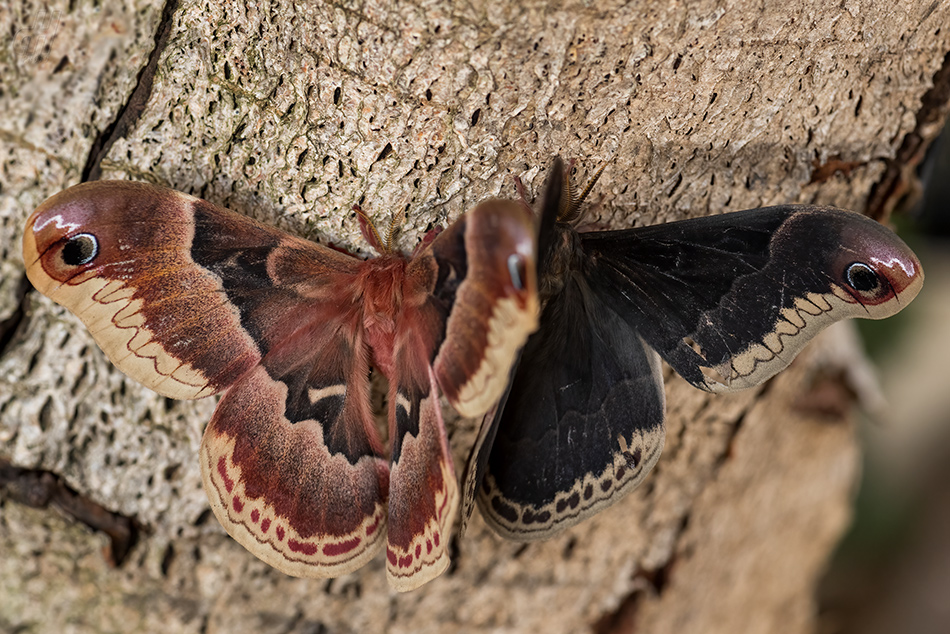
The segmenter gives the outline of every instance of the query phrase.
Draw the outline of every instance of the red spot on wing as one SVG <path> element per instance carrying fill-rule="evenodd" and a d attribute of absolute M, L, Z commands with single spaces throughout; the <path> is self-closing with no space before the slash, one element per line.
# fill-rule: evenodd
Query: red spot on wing
<path fill-rule="evenodd" d="M 391 548 L 387 548 L 387 558 L 389 562 L 392 566 L 396 566 L 398 562 L 397 556 Z"/>
<path fill-rule="evenodd" d="M 291 551 L 310 556 L 314 555 L 318 549 L 317 545 L 310 542 L 303 542 L 293 539 L 288 539 L 287 545 Z"/>
<path fill-rule="evenodd" d="M 331 556 L 336 556 L 347 553 L 360 545 L 361 540 L 358 536 L 353 539 L 338 543 L 328 544 L 323 547 L 324 554 Z"/>
<path fill-rule="evenodd" d="M 401 568 L 410 568 L 412 565 L 414 559 L 413 559 L 412 555 L 408 555 L 404 557 L 398 559 L 398 566 Z"/>
<path fill-rule="evenodd" d="M 440 544 L 440 536 L 439 534 L 436 530 L 433 534 L 433 538 L 435 546 L 438 547 Z"/>
<path fill-rule="evenodd" d="M 427 538 L 426 543 L 427 554 L 431 554 L 433 548 L 433 544 L 431 540 L 432 539 L 428 539 Z"/>
<path fill-rule="evenodd" d="M 271 521 L 269 518 L 265 518 L 261 523 L 261 530 L 262 534 L 266 533 L 268 531 Z"/>
<path fill-rule="evenodd" d="M 366 528 L 366 535 L 369 536 L 373 534 L 379 526 L 381 518 L 377 517 L 375 522 L 374 522 Z"/>
<path fill-rule="evenodd" d="M 219 458 L 217 466 L 218 471 L 224 483 L 227 492 L 231 493 L 234 486 L 234 481 L 228 476 L 227 469 L 226 457 L 223 456 Z"/>
<path fill-rule="evenodd" d="M 218 452 L 213 461 L 215 480 L 222 491 L 231 486 L 233 495 L 239 492 L 249 514 L 238 519 L 233 512 L 228 521 L 254 527 L 252 533 L 260 537 L 257 527 L 265 514 L 274 522 L 275 534 L 271 545 L 287 545 L 292 537 L 298 547 L 309 542 L 318 556 L 325 544 L 358 538 L 362 547 L 372 542 L 363 535 L 364 531 L 379 539 L 386 519 L 380 519 L 379 505 L 384 502 L 388 473 L 384 462 L 376 458 L 373 438 L 362 438 L 354 431 L 354 450 L 371 458 L 341 465 L 329 460 L 332 453 L 316 436 L 316 426 L 295 426 L 273 411 L 281 411 L 285 406 L 286 384 L 273 378 L 262 368 L 258 368 L 228 392 L 219 404 L 204 442 Z M 253 508 L 259 509 L 256 526 L 249 515 Z M 347 342 L 334 342 L 343 355 Z M 298 504 L 298 500 L 310 500 L 314 503 Z"/>
<path fill-rule="evenodd" d="M 421 556 L 421 544 L 417 544 L 415 550 L 415 557 L 418 558 Z"/>
<path fill-rule="evenodd" d="M 258 510 L 257 509 L 253 509 L 250 516 L 251 520 L 253 523 L 257 523 L 259 520 L 260 514 Z"/>
<path fill-rule="evenodd" d="M 235 495 L 232 500 L 232 504 L 235 511 L 239 513 L 243 512 L 244 503 Z"/>

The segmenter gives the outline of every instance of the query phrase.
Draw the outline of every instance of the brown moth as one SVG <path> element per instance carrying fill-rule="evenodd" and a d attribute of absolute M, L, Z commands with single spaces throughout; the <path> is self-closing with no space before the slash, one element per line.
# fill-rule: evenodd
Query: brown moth
<path fill-rule="evenodd" d="M 464 416 L 481 416 L 495 403 L 507 385 L 510 367 L 523 343 L 537 325 L 534 221 L 518 202 L 493 200 L 481 203 L 440 234 L 424 241 L 409 258 L 393 252 L 363 225 L 364 233 L 381 256 L 365 261 L 285 233 L 183 193 L 139 183 L 106 181 L 77 185 L 46 200 L 28 219 L 23 247 L 28 277 L 37 289 L 78 316 L 113 363 L 131 377 L 167 397 L 189 399 L 225 392 L 204 434 L 199 455 L 204 483 L 216 516 L 234 538 L 262 560 L 293 576 L 334 577 L 360 568 L 387 542 L 387 571 L 392 588 L 411 591 L 442 573 L 448 565 L 447 540 L 459 496 L 439 403 L 440 393 Z M 389 377 L 389 461 L 372 421 L 368 376 L 372 365 Z"/>

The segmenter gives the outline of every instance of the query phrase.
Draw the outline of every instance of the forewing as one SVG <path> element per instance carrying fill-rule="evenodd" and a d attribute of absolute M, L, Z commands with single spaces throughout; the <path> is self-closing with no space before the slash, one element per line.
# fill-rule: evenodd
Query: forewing
<path fill-rule="evenodd" d="M 214 511 L 225 528 L 250 551 L 286 573 L 303 576 L 335 576 L 358 567 L 378 549 L 384 529 L 388 471 L 368 408 L 368 362 L 358 312 L 357 259 L 283 233 L 185 194 L 138 183 L 107 181 L 76 186 L 49 199 L 30 217 L 24 239 L 24 257 L 30 279 L 39 290 L 77 314 L 115 365 L 158 393 L 177 398 L 199 398 L 229 388 L 205 433 L 201 450 L 204 481 Z"/>
<path fill-rule="evenodd" d="M 481 416 L 495 403 L 507 387 L 509 371 L 526 339 L 537 328 L 538 308 L 535 262 L 536 229 L 530 214 L 522 205 L 513 201 L 491 200 L 479 205 L 439 235 L 431 244 L 431 256 L 435 264 L 435 276 L 432 282 L 430 302 L 445 318 L 443 333 L 433 365 L 438 384 L 455 409 L 464 416 Z"/>
<path fill-rule="evenodd" d="M 664 394 L 658 359 L 610 303 L 590 291 L 586 279 L 574 273 L 565 280 L 563 290 L 549 301 L 543 312 L 540 327 L 526 345 L 504 407 L 496 410 L 496 419 L 489 428 L 498 429 L 493 442 L 486 440 L 478 451 L 490 453 L 478 495 L 478 503 L 488 524 L 505 537 L 523 541 L 546 538 L 604 509 L 638 485 L 658 460 L 664 441 Z"/>
<path fill-rule="evenodd" d="M 259 363 L 268 346 L 287 335 L 279 330 L 290 322 L 283 315 L 299 306 L 303 295 L 314 301 L 331 301 L 327 272 L 345 273 L 355 268 L 356 260 L 284 233 L 180 192 L 127 181 L 104 181 L 78 185 L 48 199 L 29 218 L 24 237 L 24 259 L 29 279 L 37 289 L 78 316 L 113 363 L 128 375 L 161 394 L 175 398 L 197 398 L 221 391 Z M 267 269 L 279 260 L 283 269 Z"/>
<path fill-rule="evenodd" d="M 622 231 L 582 233 L 583 249 L 591 256 L 590 280 L 595 292 L 620 306 L 628 322 L 681 375 L 696 386 L 715 392 L 755 386 L 786 367 L 808 341 L 829 324 L 848 317 L 884 318 L 898 311 L 916 295 L 924 281 L 918 258 L 897 236 L 877 223 L 852 212 L 812 206 L 783 206 L 758 209 Z"/>

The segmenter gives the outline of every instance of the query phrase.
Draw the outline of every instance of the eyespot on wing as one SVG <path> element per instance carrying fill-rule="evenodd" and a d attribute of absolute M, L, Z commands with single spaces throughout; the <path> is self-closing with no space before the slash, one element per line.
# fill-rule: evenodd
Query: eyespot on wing
<path fill-rule="evenodd" d="M 464 416 L 480 416 L 498 400 L 508 383 L 509 369 L 527 338 L 537 327 L 539 313 L 535 259 L 536 243 L 534 218 L 521 205 L 513 201 L 489 200 L 480 204 L 466 214 L 464 222 L 457 222 L 441 234 L 432 244 L 433 254 L 440 267 L 453 272 L 437 284 L 437 292 L 455 284 L 454 300 L 447 323 L 445 340 L 433 365 L 442 391 L 455 409 Z"/>
<path fill-rule="evenodd" d="M 29 279 L 39 291 L 72 312 L 82 321 L 110 360 L 130 377 L 161 394 L 174 398 L 196 398 L 219 392 L 259 361 L 258 347 L 243 328 L 238 311 L 225 296 L 220 278 L 194 261 L 191 251 L 196 241 L 213 242 L 219 239 L 211 234 L 196 239 L 196 208 L 238 228 L 254 224 L 250 220 L 177 191 L 129 181 L 101 181 L 81 184 L 54 195 L 38 207 L 28 219 L 23 240 L 23 253 Z"/>
<path fill-rule="evenodd" d="M 924 281 L 924 273 L 918 257 L 902 239 L 882 225 L 861 215 L 849 212 L 837 212 L 841 215 L 840 236 L 840 249 L 833 262 L 833 270 L 839 285 L 857 302 L 866 309 L 867 314 L 860 316 L 875 319 L 882 319 L 897 313 L 914 299 L 921 289 Z"/>

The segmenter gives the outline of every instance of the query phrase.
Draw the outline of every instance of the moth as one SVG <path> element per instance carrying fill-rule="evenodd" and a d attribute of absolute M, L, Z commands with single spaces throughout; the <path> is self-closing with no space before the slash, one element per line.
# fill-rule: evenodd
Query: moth
<path fill-rule="evenodd" d="M 560 161 L 555 162 L 542 196 L 537 262 L 541 317 L 538 331 L 531 335 L 513 372 L 509 391 L 484 420 L 465 472 L 461 533 L 476 501 L 487 523 L 501 535 L 521 542 L 547 538 L 610 506 L 639 485 L 658 461 L 665 439 L 665 408 L 661 358 L 693 386 L 716 393 L 756 386 L 785 368 L 808 341 L 831 323 L 849 317 L 880 319 L 897 313 L 919 293 L 924 278 L 919 259 L 894 233 L 860 214 L 827 207 L 784 205 L 617 231 L 577 232 L 584 194 L 576 198 Z"/>
<path fill-rule="evenodd" d="M 265 562 L 292 576 L 335 577 L 361 567 L 385 544 L 389 584 L 400 592 L 416 588 L 440 574 L 448 566 L 447 540 L 460 497 L 439 404 L 440 393 L 464 416 L 482 416 L 504 392 L 515 356 L 537 324 L 536 226 L 528 211 L 515 201 L 492 200 L 479 204 L 437 236 L 429 235 L 409 258 L 394 252 L 361 217 L 362 233 L 381 255 L 367 261 L 293 236 L 186 194 L 141 183 L 107 181 L 79 184 L 46 200 L 29 218 L 22 245 L 29 279 L 38 290 L 77 315 L 116 367 L 166 397 L 191 400 L 225 391 L 203 436 L 199 455 L 204 485 L 217 519 L 236 540 Z M 374 424 L 369 396 L 371 365 L 388 377 L 389 460 Z"/>

